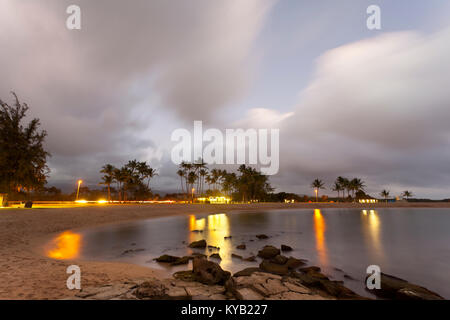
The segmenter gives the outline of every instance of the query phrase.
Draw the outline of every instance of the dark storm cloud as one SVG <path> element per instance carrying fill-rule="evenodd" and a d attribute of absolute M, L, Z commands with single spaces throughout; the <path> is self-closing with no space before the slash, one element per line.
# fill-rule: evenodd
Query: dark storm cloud
<path fill-rule="evenodd" d="M 155 115 L 162 111 L 182 120 L 207 119 L 217 110 L 225 107 L 243 94 L 251 77 L 250 57 L 253 44 L 272 2 L 252 0 L 243 2 L 235 0 L 217 2 L 204 0 L 195 1 L 137 0 L 131 3 L 117 0 L 99 1 L 65 1 L 61 0 L 35 1 L 3 0 L 0 4 L 0 41 L 2 45 L 0 52 L 0 97 L 9 101 L 9 91 L 14 89 L 22 100 L 30 104 L 32 115 L 41 118 L 43 126 L 49 133 L 47 147 L 54 156 L 51 162 L 54 172 L 53 179 L 77 175 L 78 169 L 92 165 L 97 170 L 103 155 L 118 155 L 127 154 L 128 158 L 141 156 L 145 161 L 157 156 L 145 146 L 151 139 L 138 135 L 155 122 Z M 66 30 L 66 7 L 75 3 L 81 7 L 82 29 L 78 31 Z"/>

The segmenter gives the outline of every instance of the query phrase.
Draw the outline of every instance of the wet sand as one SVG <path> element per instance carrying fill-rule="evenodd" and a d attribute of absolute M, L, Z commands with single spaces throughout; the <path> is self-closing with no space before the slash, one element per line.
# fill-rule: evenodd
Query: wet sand
<path fill-rule="evenodd" d="M 450 208 L 450 203 L 407 203 L 351 204 L 345 203 L 341 204 L 331 203 L 317 204 L 305 203 L 289 204 L 275 203 L 273 204 L 226 205 L 174 204 L 135 205 L 107 205 L 76 208 L 20 209 L 0 209 L 0 299 L 59 299 L 73 297 L 76 291 L 71 291 L 66 288 L 66 268 L 70 265 L 75 264 L 80 266 L 82 273 L 82 287 L 97 286 L 107 283 L 150 277 L 164 277 L 161 271 L 129 264 L 73 260 L 55 260 L 46 257 L 42 246 L 54 236 L 63 231 L 136 220 L 168 216 L 208 213 L 221 213 L 235 211 L 256 211 L 274 209 L 358 208 L 367 209 L 391 207 L 442 208 Z"/>

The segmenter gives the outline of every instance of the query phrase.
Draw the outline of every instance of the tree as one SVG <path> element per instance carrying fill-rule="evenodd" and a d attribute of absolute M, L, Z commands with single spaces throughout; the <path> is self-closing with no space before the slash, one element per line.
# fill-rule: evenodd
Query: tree
<path fill-rule="evenodd" d="M 332 191 L 334 191 L 338 193 L 338 200 L 340 196 L 340 194 L 341 190 L 343 193 L 344 191 L 345 190 L 343 186 L 339 181 L 339 179 L 336 179 L 336 180 L 333 186 Z"/>
<path fill-rule="evenodd" d="M 180 178 L 181 188 L 181 192 L 184 193 L 183 180 L 184 177 L 185 179 L 185 171 L 181 169 L 180 168 L 177 172 L 177 174 Z"/>
<path fill-rule="evenodd" d="M 364 181 L 358 178 L 355 178 L 350 181 L 349 186 L 352 192 L 353 192 L 353 197 L 359 191 L 364 191 L 365 185 Z"/>
<path fill-rule="evenodd" d="M 389 198 L 390 192 L 388 190 L 384 189 L 384 190 L 380 192 L 380 196 L 384 198 L 387 203 L 388 196 Z"/>
<path fill-rule="evenodd" d="M 409 198 L 413 196 L 413 193 L 410 191 L 407 190 L 403 192 L 402 195 L 404 197 L 408 200 L 409 200 Z"/>
<path fill-rule="evenodd" d="M 114 172 L 115 168 L 114 166 L 110 164 L 107 164 L 103 166 L 100 172 L 104 174 L 105 174 L 102 178 L 102 182 L 100 183 L 107 186 L 108 197 L 108 201 L 111 201 L 111 185 L 114 181 Z"/>
<path fill-rule="evenodd" d="M 316 202 L 318 202 L 318 197 L 320 188 L 321 189 L 325 189 L 323 181 L 319 179 L 316 179 L 312 182 L 311 187 L 315 190 Z"/>
<path fill-rule="evenodd" d="M 21 103 L 16 95 L 13 91 L 14 101 L 14 105 L 10 105 L 0 100 L 0 191 L 9 192 L 19 190 L 24 190 L 29 191 L 41 188 L 46 184 L 46 180 L 50 170 L 47 165 L 47 159 L 51 154 L 45 150 L 43 145 L 47 134 L 45 130 L 40 130 L 40 120 L 35 118 L 26 124 L 23 123 L 29 108 L 26 103 Z"/>
<path fill-rule="evenodd" d="M 336 180 L 337 183 L 342 187 L 343 197 L 344 199 L 345 197 L 345 191 L 347 191 L 347 197 L 350 196 L 350 182 L 348 179 L 341 176 L 339 176 Z"/>

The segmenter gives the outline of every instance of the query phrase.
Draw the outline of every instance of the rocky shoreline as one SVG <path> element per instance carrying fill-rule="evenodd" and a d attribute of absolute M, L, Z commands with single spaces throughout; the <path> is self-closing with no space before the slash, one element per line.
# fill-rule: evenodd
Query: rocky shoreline
<path fill-rule="evenodd" d="M 113 283 L 97 287 L 90 287 L 83 289 L 75 295 L 76 299 L 92 299 L 96 300 L 121 299 L 144 300 L 365 300 L 369 299 L 358 294 L 346 287 L 342 281 L 334 281 L 321 272 L 321 268 L 314 266 L 305 267 L 306 260 L 286 256 L 281 253 L 292 251 L 291 247 L 282 244 L 281 249 L 266 244 L 256 255 L 263 260 L 258 267 L 247 268 L 232 275 L 227 271 L 223 270 L 219 264 L 209 260 L 205 254 L 195 253 L 190 256 L 179 257 L 167 255 L 162 255 L 154 260 L 172 265 L 188 264 L 192 260 L 192 270 L 175 272 L 172 279 L 161 279 L 154 278 L 118 283 Z M 398 278 L 381 273 L 381 289 L 369 291 L 382 299 L 423 300 L 443 300 L 441 296 L 427 289 Z M 220 250 L 220 248 L 208 246 L 205 239 L 188 244 L 190 248 L 203 249 L 207 248 Z M 214 259 L 220 259 L 219 253 L 213 253 L 208 257 Z M 245 244 L 240 244 L 238 249 L 245 249 Z M 256 257 L 248 257 L 253 260 L 246 261 L 256 261 Z M 245 258 L 235 254 L 231 254 L 235 257 Z"/>

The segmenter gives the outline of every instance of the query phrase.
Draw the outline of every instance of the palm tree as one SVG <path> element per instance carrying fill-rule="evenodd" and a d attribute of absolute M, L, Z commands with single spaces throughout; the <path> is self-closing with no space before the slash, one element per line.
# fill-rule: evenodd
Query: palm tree
<path fill-rule="evenodd" d="M 316 202 L 318 202 L 318 198 L 319 190 L 321 189 L 325 189 L 323 181 L 319 179 L 316 179 L 312 182 L 311 187 L 315 190 L 316 198 Z"/>
<path fill-rule="evenodd" d="M 100 172 L 105 174 L 102 178 L 103 181 L 102 184 L 106 185 L 108 190 L 108 201 L 111 201 L 111 193 L 110 186 L 114 181 L 114 172 L 116 168 L 112 165 L 111 164 L 107 164 L 103 166 Z"/>
<path fill-rule="evenodd" d="M 410 200 L 408 199 L 413 196 L 413 193 L 410 191 L 407 190 L 403 192 L 402 196 L 406 198 L 406 200 Z"/>
<path fill-rule="evenodd" d="M 350 194 L 350 188 L 351 190 L 350 182 L 348 179 L 341 176 L 339 176 L 336 180 L 342 188 L 343 198 L 345 198 L 345 191 L 347 191 L 347 198 Z"/>
<path fill-rule="evenodd" d="M 111 191 L 110 186 L 113 182 L 113 176 L 111 175 L 106 175 L 102 177 L 102 182 L 100 184 L 105 185 L 107 186 L 108 198 L 109 203 L 111 200 Z"/>
<path fill-rule="evenodd" d="M 180 178 L 181 188 L 181 192 L 184 193 L 183 180 L 183 179 L 185 176 L 185 171 L 180 169 L 180 170 L 177 171 L 177 176 L 178 174 Z"/>
<path fill-rule="evenodd" d="M 360 191 L 364 191 L 365 185 L 364 181 L 358 178 L 355 178 L 350 181 L 349 186 L 350 189 L 353 193 L 353 198 L 357 192 Z"/>
<path fill-rule="evenodd" d="M 384 190 L 380 192 L 380 196 L 384 197 L 384 198 L 387 203 L 388 196 L 389 198 L 390 192 L 388 190 L 384 189 Z"/>
<path fill-rule="evenodd" d="M 345 190 L 343 186 L 337 181 L 336 181 L 333 186 L 332 191 L 334 191 L 338 193 L 338 200 L 340 197 L 340 192 Z"/>
<path fill-rule="evenodd" d="M 204 185 L 205 177 L 206 177 L 208 173 L 206 169 L 201 169 L 199 170 L 200 184 L 200 194 L 203 194 Z"/>

